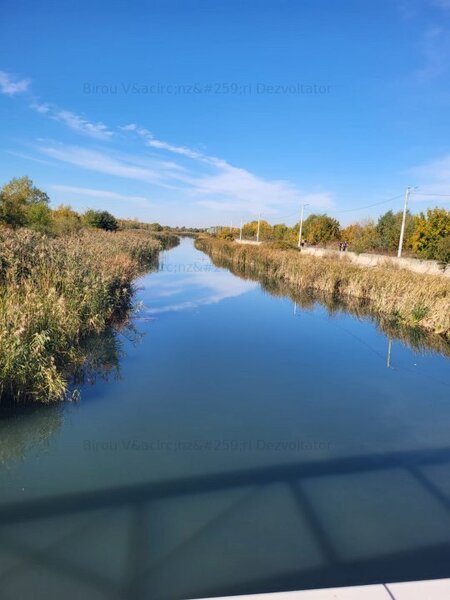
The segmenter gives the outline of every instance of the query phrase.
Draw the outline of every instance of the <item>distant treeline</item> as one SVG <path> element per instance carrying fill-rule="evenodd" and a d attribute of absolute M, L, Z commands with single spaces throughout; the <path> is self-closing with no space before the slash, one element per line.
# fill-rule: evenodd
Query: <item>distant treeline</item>
<path fill-rule="evenodd" d="M 0 189 L 0 225 L 15 229 L 23 227 L 48 235 L 57 235 L 75 233 L 84 228 L 100 229 L 110 231 L 141 229 L 155 232 L 170 231 L 175 233 L 194 232 L 200 232 L 205 231 L 198 228 L 176 227 L 169 227 L 156 222 L 152 223 L 143 223 L 135 219 L 118 219 L 106 210 L 96 210 L 90 209 L 81 214 L 68 205 L 62 205 L 52 210 L 49 205 L 50 199 L 47 193 L 34 186 L 30 178 L 24 177 L 14 178 Z"/>
<path fill-rule="evenodd" d="M 402 213 L 390 210 L 377 219 L 353 223 L 343 228 L 338 220 L 325 214 L 311 214 L 304 221 L 302 231 L 303 241 L 309 245 L 315 245 L 335 247 L 341 241 L 347 242 L 351 251 L 360 252 L 394 253 L 398 248 L 402 218 Z M 421 258 L 439 260 L 446 264 L 450 263 L 450 211 L 443 208 L 435 208 L 416 215 L 407 212 L 405 225 L 404 250 Z M 284 224 L 273 225 L 262 219 L 259 224 L 260 240 L 274 242 L 281 246 L 293 246 L 297 244 L 299 233 L 299 223 L 291 227 Z M 253 239 L 257 236 L 258 220 L 244 224 L 242 234 L 245 239 Z M 238 228 L 220 227 L 216 234 L 218 238 L 231 239 L 238 237 L 240 232 Z"/>

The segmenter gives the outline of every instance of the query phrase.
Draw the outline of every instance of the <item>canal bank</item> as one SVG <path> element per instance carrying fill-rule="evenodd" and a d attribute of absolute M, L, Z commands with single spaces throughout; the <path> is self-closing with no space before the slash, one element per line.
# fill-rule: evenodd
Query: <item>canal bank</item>
<path fill-rule="evenodd" d="M 242 275 L 261 281 L 274 281 L 283 283 L 291 287 L 293 291 L 311 291 L 325 293 L 337 299 L 353 299 L 368 307 L 373 313 L 392 321 L 441 335 L 448 339 L 450 335 L 450 278 L 437 275 L 423 275 L 394 267 L 388 264 L 364 266 L 353 264 L 349 261 L 326 256 L 319 259 L 315 256 L 308 256 L 294 249 L 282 250 L 268 246 L 248 246 L 207 236 L 196 239 L 196 247 L 205 252 L 218 264 L 234 269 Z"/>
<path fill-rule="evenodd" d="M 188 240 L 160 256 L 159 269 L 138 279 L 136 298 L 143 305 L 134 320 L 134 332 L 117 333 L 118 368 L 109 374 L 101 369 L 80 387 L 81 401 L 37 407 L 0 418 L 0 535 L 1 539 L 0 570 L 2 597 L 9 599 L 42 595 L 69 600 L 121 597 L 172 600 L 264 593 L 447 577 L 450 560 L 450 519 L 448 511 L 450 471 L 448 381 L 449 358 L 432 349 L 417 350 L 394 338 L 389 368 L 386 362 L 388 338 L 373 322 L 344 311 L 332 312 L 319 302 L 296 306 L 288 297 L 273 295 L 253 281 L 241 279 L 214 264 Z M 110 339 L 98 353 L 107 365 Z"/>

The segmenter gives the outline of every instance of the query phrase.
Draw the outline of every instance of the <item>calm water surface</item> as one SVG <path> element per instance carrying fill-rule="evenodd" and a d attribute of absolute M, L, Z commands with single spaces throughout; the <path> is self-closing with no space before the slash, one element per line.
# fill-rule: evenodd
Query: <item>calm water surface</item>
<path fill-rule="evenodd" d="M 136 332 L 120 333 L 120 372 L 81 386 L 81 401 L 17 412 L 0 419 L 0 597 L 5 599 L 52 598 L 122 598 L 177 599 L 450 576 L 450 359 L 436 353 L 417 353 L 395 339 L 391 342 L 370 322 L 342 312 L 330 316 L 320 303 L 307 310 L 294 305 L 290 299 L 270 296 L 257 284 L 217 268 L 185 238 L 180 246 L 162 255 L 159 270 L 140 279 L 138 295 L 143 304 L 135 321 Z M 106 364 L 111 350 L 110 339 L 104 350 Z"/>

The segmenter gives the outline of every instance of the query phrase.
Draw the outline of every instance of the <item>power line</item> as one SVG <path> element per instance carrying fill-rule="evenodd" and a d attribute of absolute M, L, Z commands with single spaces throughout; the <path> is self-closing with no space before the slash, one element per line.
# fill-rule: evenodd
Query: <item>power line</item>
<path fill-rule="evenodd" d="M 403 197 L 403 193 L 395 196 L 378 202 L 363 206 L 347 209 L 342 209 L 338 210 L 328 209 L 328 212 L 340 214 L 343 213 L 355 212 L 382 205 L 386 204 Z M 419 192 L 414 191 L 413 193 L 414 195 L 446 197 L 450 198 L 450 194 L 433 193 Z M 289 218 L 293 216 L 297 216 L 299 212 L 295 211 L 287 215 L 274 215 L 274 219 L 280 220 L 280 219 L 284 220 Z"/>
<path fill-rule="evenodd" d="M 450 194 L 445 194 L 429 192 L 414 192 L 414 195 L 430 196 L 449 197 L 450 197 Z"/>
<path fill-rule="evenodd" d="M 404 196 L 400 193 L 399 195 L 368 205 L 363 206 L 354 208 L 348 209 L 337 210 L 329 209 L 329 212 L 333 213 L 337 213 L 354 212 L 377 206 L 391 202 Z M 279 218 L 286 219 L 290 217 L 298 214 L 297 211 L 287 215 L 276 216 L 277 220 Z"/>
<path fill-rule="evenodd" d="M 384 200 L 379 202 L 364 206 L 353 208 L 352 209 L 332 210 L 330 212 L 340 213 L 347 212 L 354 212 L 365 209 L 377 206 L 388 203 L 394 200 L 401 198 L 404 194 L 400 194 L 398 195 Z"/>

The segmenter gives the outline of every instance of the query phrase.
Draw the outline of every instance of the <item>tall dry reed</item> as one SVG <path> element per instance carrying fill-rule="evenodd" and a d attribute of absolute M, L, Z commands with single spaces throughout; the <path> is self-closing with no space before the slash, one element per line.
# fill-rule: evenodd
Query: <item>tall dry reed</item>
<path fill-rule="evenodd" d="M 148 265 L 154 261 L 165 243 L 174 242 L 168 238 L 155 239 L 146 231 L 132 231 L 112 233 L 95 230 L 83 231 L 77 235 L 52 238 L 25 229 L 14 231 L 3 228 L 0 232 L 0 399 L 11 398 L 16 400 L 29 399 L 47 402 L 63 397 L 68 390 L 68 367 L 82 362 L 84 357 L 80 343 L 86 336 L 103 332 L 116 319 L 130 308 L 133 291 L 133 279 Z"/>
<path fill-rule="evenodd" d="M 197 248 L 206 252 L 215 260 L 226 266 L 232 266 L 244 275 L 261 280 L 276 280 L 285 282 L 295 290 L 308 290 L 319 291 L 338 298 L 356 298 L 365 303 L 373 313 L 388 316 L 399 323 L 422 328 L 450 339 L 450 280 L 444 277 L 423 275 L 400 269 L 386 266 L 364 267 L 352 264 L 348 261 L 329 258 L 304 255 L 295 250 L 280 250 L 264 246 L 248 246 L 209 237 L 200 237 L 196 242 Z"/>

